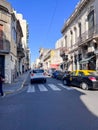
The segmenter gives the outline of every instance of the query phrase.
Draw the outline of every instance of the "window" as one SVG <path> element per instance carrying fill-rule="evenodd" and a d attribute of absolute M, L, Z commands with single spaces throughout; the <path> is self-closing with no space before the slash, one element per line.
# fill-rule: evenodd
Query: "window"
<path fill-rule="evenodd" d="M 3 49 L 3 25 L 0 25 L 0 49 Z"/>
<path fill-rule="evenodd" d="M 40 69 L 36 70 L 33 70 L 33 73 L 44 73 L 44 70 Z"/>
<path fill-rule="evenodd" d="M 94 27 L 94 10 L 92 10 L 88 15 L 88 28 L 90 29 Z"/>
<path fill-rule="evenodd" d="M 65 46 L 67 49 L 67 36 L 65 36 Z"/>
<path fill-rule="evenodd" d="M 14 27 L 12 29 L 12 36 L 15 42 L 16 42 L 16 31 Z"/>
<path fill-rule="evenodd" d="M 73 72 L 72 71 L 70 75 L 72 76 L 76 76 L 76 71 Z"/>
<path fill-rule="evenodd" d="M 71 42 L 70 40 L 71 46 L 72 48 L 73 42 L 73 33 L 74 32 L 70 31 L 71 37 Z"/>
<path fill-rule="evenodd" d="M 84 73 L 82 72 L 78 72 L 78 76 L 84 76 Z"/>
<path fill-rule="evenodd" d="M 81 23 L 79 23 L 79 37 L 81 37 L 81 32 L 82 34 L 81 29 Z"/>
<path fill-rule="evenodd" d="M 77 29 L 78 28 L 74 27 L 75 37 L 75 44 L 77 41 Z"/>

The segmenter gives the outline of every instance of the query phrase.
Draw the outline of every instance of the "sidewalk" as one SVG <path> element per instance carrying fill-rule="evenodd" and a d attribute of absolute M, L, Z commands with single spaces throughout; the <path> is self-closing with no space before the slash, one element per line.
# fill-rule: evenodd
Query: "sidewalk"
<path fill-rule="evenodd" d="M 5 95 L 10 94 L 14 92 L 16 92 L 22 89 L 27 78 L 29 74 L 29 70 L 28 72 L 26 72 L 16 78 L 14 82 L 10 84 L 5 84 L 7 83 L 3 84 L 3 90 L 5 94 Z"/>

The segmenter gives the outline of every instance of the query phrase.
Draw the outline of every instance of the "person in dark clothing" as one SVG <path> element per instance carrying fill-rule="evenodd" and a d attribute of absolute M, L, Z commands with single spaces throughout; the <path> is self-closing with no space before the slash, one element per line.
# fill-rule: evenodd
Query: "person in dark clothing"
<path fill-rule="evenodd" d="M 2 90 L 2 85 L 4 81 L 4 77 L 0 74 L 0 90 L 1 96 L 4 96 L 3 89 Z"/>

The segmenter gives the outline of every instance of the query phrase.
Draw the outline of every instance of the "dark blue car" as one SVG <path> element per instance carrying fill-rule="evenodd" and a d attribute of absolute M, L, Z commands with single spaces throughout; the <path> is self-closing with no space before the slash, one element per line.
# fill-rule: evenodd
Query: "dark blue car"
<path fill-rule="evenodd" d="M 61 71 L 59 70 L 55 70 L 52 74 L 53 79 L 54 78 L 58 78 L 57 77 Z"/>

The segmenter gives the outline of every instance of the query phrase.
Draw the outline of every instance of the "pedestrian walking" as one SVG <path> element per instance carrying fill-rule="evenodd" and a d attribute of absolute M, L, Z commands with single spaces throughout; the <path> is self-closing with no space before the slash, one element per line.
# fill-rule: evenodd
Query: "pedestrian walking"
<path fill-rule="evenodd" d="M 0 90 L 1 96 L 5 96 L 4 95 L 2 86 L 4 81 L 4 76 L 3 78 L 2 74 L 0 74 Z"/>

